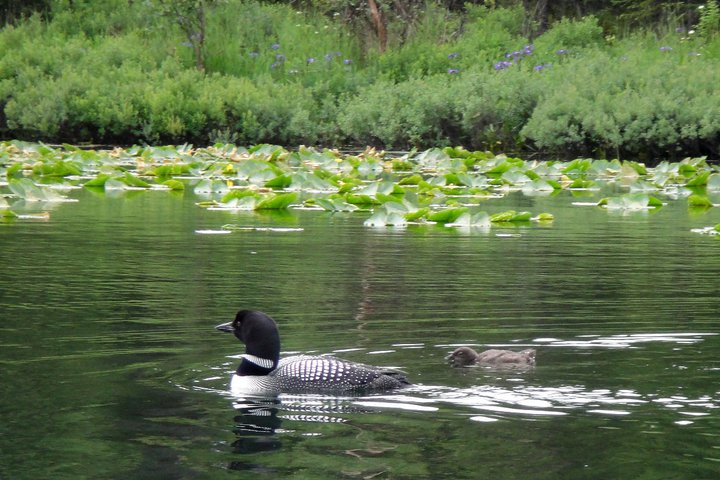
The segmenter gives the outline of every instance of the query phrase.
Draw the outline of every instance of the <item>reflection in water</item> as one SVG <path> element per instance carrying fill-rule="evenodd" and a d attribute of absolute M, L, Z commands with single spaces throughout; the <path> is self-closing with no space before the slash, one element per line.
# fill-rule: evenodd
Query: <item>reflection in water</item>
<path fill-rule="evenodd" d="M 195 207 L 193 193 L 109 192 L 101 197 L 82 189 L 79 202 L 54 206 L 49 221 L 2 224 L 0 234 L 5 268 L 0 269 L 0 414 L 0 478 L 221 478 L 232 468 L 256 478 L 559 479 L 716 478 L 720 457 L 720 339 L 718 329 L 720 256 L 712 254 L 716 239 L 695 235 L 689 229 L 720 222 L 720 208 L 694 215 L 683 205 L 669 205 L 650 215 L 616 216 L 601 209 L 573 207 L 567 191 L 555 196 L 494 199 L 476 207 L 492 212 L 510 209 L 553 212 L 557 221 L 546 227 L 493 228 L 490 234 L 427 225 L 400 230 L 363 228 L 363 215 L 295 211 L 283 216 L 207 211 Z M 402 391 L 361 397 L 281 396 L 276 399 L 241 399 L 228 396 L 228 377 L 237 365 L 236 348 L 212 330 L 233 307 L 268 310 L 282 322 L 284 353 L 335 353 L 348 360 L 402 368 L 416 385 Z M 537 349 L 537 367 L 526 371 L 483 368 L 452 368 L 442 359 L 459 344 L 486 348 Z M 195 230 L 215 230 L 229 223 L 259 228 L 225 235 L 197 235 Z M 303 228 L 290 235 L 271 229 Z"/>

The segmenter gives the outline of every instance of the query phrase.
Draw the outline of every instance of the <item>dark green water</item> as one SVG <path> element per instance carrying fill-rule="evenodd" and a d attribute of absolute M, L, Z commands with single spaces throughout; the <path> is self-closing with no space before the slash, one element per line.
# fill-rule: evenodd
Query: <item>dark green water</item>
<path fill-rule="evenodd" d="M 685 202 L 675 202 L 654 213 L 613 214 L 598 208 L 573 206 L 570 193 L 541 199 L 514 194 L 485 204 L 489 213 L 509 209 L 553 212 L 557 220 L 552 225 L 465 232 L 436 226 L 374 229 L 361 225 L 367 215 L 296 211 L 282 215 L 212 212 L 195 207 L 192 193 L 139 192 L 111 195 L 74 191 L 75 204 L 13 206 L 14 211 L 50 211 L 49 221 L 24 220 L 0 225 L 0 479 L 73 478 L 276 478 L 711 479 L 720 477 L 720 241 L 692 233 L 689 229 L 720 223 L 720 208 L 701 214 L 688 213 Z M 416 386 L 394 394 L 355 398 L 289 396 L 265 403 L 230 397 L 225 386 L 243 345 L 212 328 L 242 308 L 263 309 L 280 323 L 284 352 L 334 353 L 351 360 L 403 368 Z M 450 368 L 442 358 L 458 344 L 538 348 L 538 366 L 529 372 Z M 295 232 L 253 231 L 219 235 L 196 234 L 229 223 L 247 226 L 299 227 Z"/>

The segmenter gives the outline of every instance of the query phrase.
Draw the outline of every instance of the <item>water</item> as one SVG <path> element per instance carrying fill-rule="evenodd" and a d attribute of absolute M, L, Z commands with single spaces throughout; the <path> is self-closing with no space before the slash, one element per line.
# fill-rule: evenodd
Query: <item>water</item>
<path fill-rule="evenodd" d="M 573 206 L 569 192 L 553 197 L 527 197 L 517 194 L 484 203 L 489 212 L 511 209 L 553 212 L 557 220 L 552 225 L 465 232 L 436 226 L 371 229 L 361 225 L 366 215 L 295 211 L 282 215 L 212 212 L 195 207 L 192 193 L 144 192 L 100 194 L 79 190 L 70 193 L 78 203 L 14 206 L 17 212 L 50 211 L 49 220 L 22 220 L 0 226 L 0 319 L 0 478 L 356 478 L 711 479 L 720 475 L 720 327 L 720 256 L 718 239 L 690 233 L 690 229 L 720 223 L 718 208 L 702 214 L 689 213 L 684 202 L 673 202 L 657 212 L 619 215 L 593 207 Z M 284 352 L 331 353 L 360 362 L 403 368 L 415 385 L 405 391 L 366 397 L 283 396 L 276 400 L 231 398 L 225 388 L 243 345 L 212 327 L 231 318 L 240 307 L 264 310 L 280 323 Z M 538 349 L 538 366 L 532 370 L 452 369 L 442 359 L 458 345 Z M 295 228 L 302 231 L 246 231 L 223 235 L 196 234 L 229 223 L 243 226 Z"/>

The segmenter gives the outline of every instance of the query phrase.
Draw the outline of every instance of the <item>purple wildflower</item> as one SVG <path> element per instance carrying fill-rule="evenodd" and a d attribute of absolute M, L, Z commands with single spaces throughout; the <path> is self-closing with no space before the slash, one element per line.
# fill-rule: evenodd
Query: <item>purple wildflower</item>
<path fill-rule="evenodd" d="M 557 56 L 558 55 L 565 55 L 569 52 L 565 49 L 560 49 L 556 51 Z"/>
<path fill-rule="evenodd" d="M 343 61 L 344 65 L 351 65 L 353 63 L 352 60 L 348 59 L 344 59 Z"/>
<path fill-rule="evenodd" d="M 529 44 L 524 46 L 522 52 L 525 55 L 532 55 L 533 52 L 535 47 L 534 46 L 533 44 Z"/>
<path fill-rule="evenodd" d="M 273 44 L 272 44 L 270 48 L 273 50 L 278 50 L 280 47 L 281 46 L 277 43 Z"/>
<path fill-rule="evenodd" d="M 332 61 L 333 57 L 333 55 L 329 53 L 325 55 L 324 58 L 327 61 Z"/>
<path fill-rule="evenodd" d="M 457 74 L 459 73 L 459 69 L 451 68 L 446 71 L 450 74 Z"/>
<path fill-rule="evenodd" d="M 499 62 L 494 65 L 494 69 L 498 71 L 501 70 L 505 69 L 513 65 L 513 63 L 508 61 L 503 61 Z"/>
<path fill-rule="evenodd" d="M 448 54 L 448 59 L 454 59 L 459 57 L 459 53 L 452 53 Z"/>
<path fill-rule="evenodd" d="M 285 55 L 281 54 L 276 54 L 276 56 L 275 57 L 278 62 L 283 62 L 285 59 Z"/>
<path fill-rule="evenodd" d="M 311 57 L 307 59 L 307 64 L 311 64 L 315 63 L 316 59 L 313 57 Z"/>
<path fill-rule="evenodd" d="M 660 49 L 661 52 L 667 52 L 672 50 L 672 47 L 668 46 L 661 46 Z"/>

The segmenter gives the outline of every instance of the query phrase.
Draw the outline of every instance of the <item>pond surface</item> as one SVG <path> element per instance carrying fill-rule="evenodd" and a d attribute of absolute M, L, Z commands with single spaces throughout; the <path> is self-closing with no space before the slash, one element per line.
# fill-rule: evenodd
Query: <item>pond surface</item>
<path fill-rule="evenodd" d="M 48 220 L 16 221 L 0 225 L 0 370 L 0 478 L 283 478 L 708 479 L 720 476 L 720 244 L 717 238 L 691 233 L 691 229 L 720 223 L 720 209 L 693 215 L 685 202 L 674 202 L 654 212 L 612 213 L 601 208 L 576 206 L 569 191 L 552 197 L 526 197 L 519 193 L 486 202 L 488 212 L 512 209 L 552 212 L 555 222 L 481 231 L 431 226 L 364 228 L 368 214 L 292 210 L 282 214 L 212 212 L 196 207 L 194 194 L 151 191 L 94 193 L 82 189 L 69 193 L 78 203 L 15 205 L 17 213 L 50 212 Z M 362 397 L 282 396 L 276 400 L 232 398 L 226 384 L 244 347 L 232 337 L 214 331 L 214 325 L 231 319 L 240 307 L 263 310 L 279 321 L 285 354 L 293 352 L 332 353 L 354 361 L 402 368 L 415 385 L 395 393 Z M 537 348 L 538 365 L 533 370 L 452 369 L 443 359 L 456 346 Z M 238 231 L 225 235 L 197 234 L 229 223 L 252 227 L 284 227 L 289 231 Z"/>

